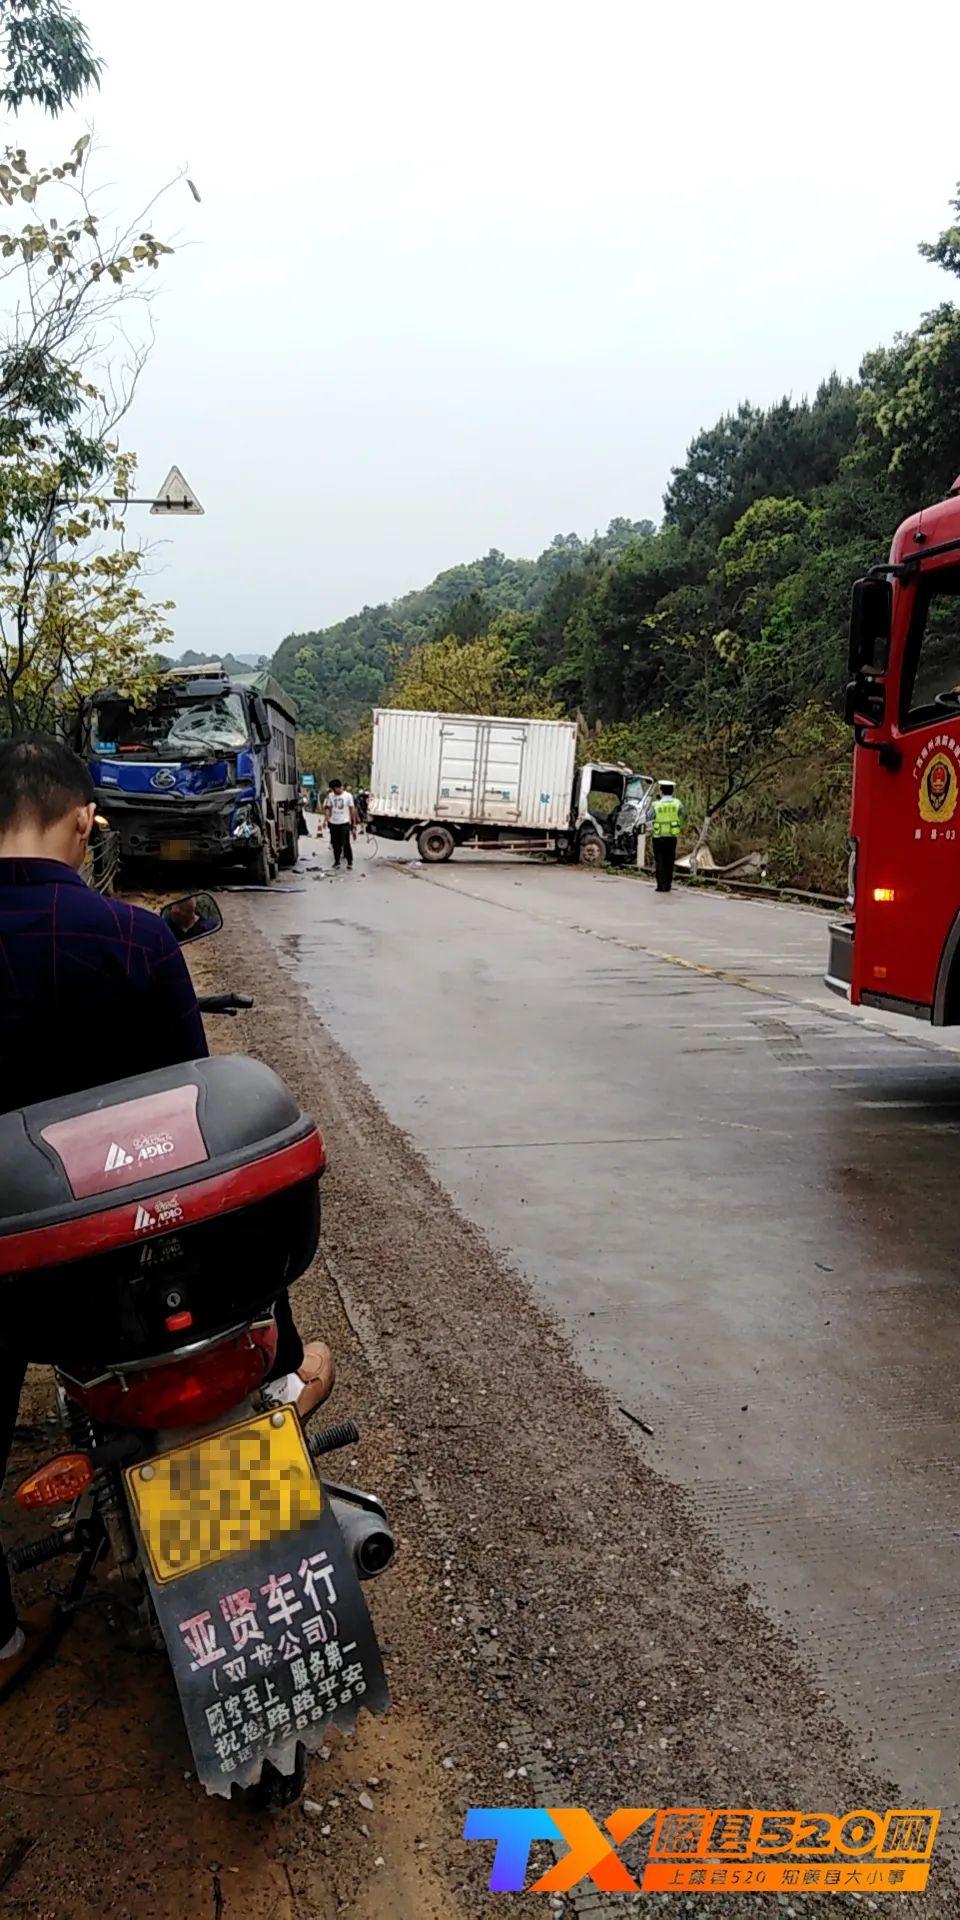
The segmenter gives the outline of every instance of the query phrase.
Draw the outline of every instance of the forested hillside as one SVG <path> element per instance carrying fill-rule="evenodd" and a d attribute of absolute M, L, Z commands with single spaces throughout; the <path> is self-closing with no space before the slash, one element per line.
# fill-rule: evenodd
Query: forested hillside
<path fill-rule="evenodd" d="M 327 629 L 287 636 L 274 657 L 273 670 L 285 688 L 297 698 L 303 728 L 335 734 L 347 732 L 375 705 L 382 702 L 399 660 L 423 642 L 453 631 L 472 639 L 495 613 L 507 610 L 524 612 L 538 608 L 558 580 L 589 555 L 617 556 L 635 539 L 653 532 L 652 522 L 612 521 L 606 532 L 585 543 L 575 534 L 557 535 L 537 560 L 511 559 L 493 548 L 484 558 L 447 569 L 424 589 L 414 591 L 393 602 L 368 608 Z"/>
<path fill-rule="evenodd" d="M 397 704 L 582 714 L 596 749 L 681 780 L 695 821 L 719 857 L 759 844 L 776 874 L 837 887 L 844 867 L 850 740 L 840 714 L 851 582 L 884 554 L 901 518 L 947 491 L 960 471 L 960 310 L 945 302 L 924 316 L 915 330 L 867 353 L 856 380 L 828 377 L 814 396 L 762 408 L 745 403 L 697 436 L 668 482 L 661 527 L 617 520 L 599 542 L 560 537 L 534 562 L 508 561 L 500 553 L 443 574 L 424 592 L 357 616 L 322 634 L 291 636 L 277 654 L 276 671 L 302 702 L 305 723 L 339 733 L 353 726 L 361 709 L 389 697 Z M 960 274 L 960 223 L 920 251 L 949 274 Z"/>

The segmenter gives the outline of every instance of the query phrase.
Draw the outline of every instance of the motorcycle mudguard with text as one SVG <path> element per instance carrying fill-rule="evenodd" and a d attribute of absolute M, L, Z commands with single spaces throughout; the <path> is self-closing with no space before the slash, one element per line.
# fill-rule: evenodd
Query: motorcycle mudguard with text
<path fill-rule="evenodd" d="M 170 1657 L 199 1778 L 211 1793 L 257 1783 L 265 1757 L 281 1775 L 293 1773 L 299 1744 L 309 1752 L 323 1743 L 329 1723 L 352 1729 L 360 1706 L 383 1712 L 389 1701 L 379 1651 L 358 1579 L 329 1497 L 319 1483 L 296 1412 L 287 1406 L 257 1416 L 126 1470 L 126 1483 L 152 1601 Z"/>

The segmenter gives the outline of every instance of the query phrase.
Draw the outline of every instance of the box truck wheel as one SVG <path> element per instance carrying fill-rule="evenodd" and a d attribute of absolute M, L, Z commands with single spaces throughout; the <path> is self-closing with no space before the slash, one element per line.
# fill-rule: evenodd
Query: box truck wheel
<path fill-rule="evenodd" d="M 580 863 L 590 866 L 599 867 L 607 862 L 607 849 L 604 841 L 598 833 L 591 832 L 584 835 L 580 840 L 578 856 Z"/>
<path fill-rule="evenodd" d="M 456 844 L 452 832 L 445 826 L 434 823 L 422 829 L 416 837 L 421 860 L 427 863 L 439 863 L 447 860 L 451 857 Z"/>

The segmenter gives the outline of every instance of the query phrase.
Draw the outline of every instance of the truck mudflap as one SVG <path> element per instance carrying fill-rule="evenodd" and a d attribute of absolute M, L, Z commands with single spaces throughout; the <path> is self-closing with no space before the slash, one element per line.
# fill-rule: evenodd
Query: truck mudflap
<path fill-rule="evenodd" d="M 832 923 L 829 928 L 829 948 L 827 969 L 824 977 L 826 985 L 837 994 L 849 1000 L 851 996 L 853 953 L 853 943 L 855 923 L 852 919 L 844 922 Z"/>
<path fill-rule="evenodd" d="M 296 1414 L 287 1407 L 256 1417 L 133 1466 L 126 1475 L 128 1507 L 143 1554 L 144 1572 L 169 1655 L 198 1779 L 209 1794 L 229 1797 L 233 1789 L 257 1785 L 265 1762 L 284 1777 L 295 1772 L 298 1745 L 315 1752 L 333 1727 L 352 1732 L 360 1708 L 382 1714 L 391 1704 L 378 1643 L 360 1586 L 364 1572 L 360 1523 L 369 1509 L 379 1537 L 392 1543 L 379 1503 L 349 1488 L 333 1490 L 318 1480 Z"/>

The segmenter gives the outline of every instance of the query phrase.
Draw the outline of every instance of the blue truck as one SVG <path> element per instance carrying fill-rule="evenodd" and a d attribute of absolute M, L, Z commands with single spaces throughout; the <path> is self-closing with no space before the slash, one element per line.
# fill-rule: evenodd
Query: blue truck
<path fill-rule="evenodd" d="M 125 868 L 144 862 L 180 862 L 207 867 L 240 865 L 253 883 L 270 884 L 279 866 L 293 866 L 298 852 L 298 779 L 295 705 L 267 671 L 228 675 L 218 661 L 205 666 L 165 673 L 148 699 L 137 702 L 113 688 L 89 696 L 81 712 L 76 745 L 92 771 L 99 810 L 119 839 L 119 859 Z"/>

